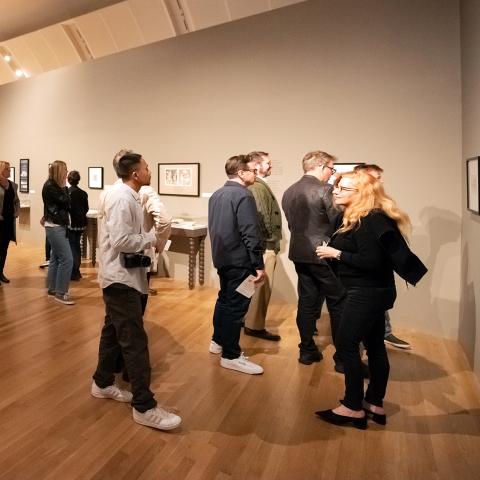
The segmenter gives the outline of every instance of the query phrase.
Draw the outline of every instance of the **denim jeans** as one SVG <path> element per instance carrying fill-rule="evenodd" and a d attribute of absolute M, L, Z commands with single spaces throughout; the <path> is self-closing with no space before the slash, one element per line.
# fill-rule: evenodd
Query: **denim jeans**
<path fill-rule="evenodd" d="M 337 351 L 343 361 L 345 373 L 345 395 L 342 403 L 347 407 L 353 410 L 361 410 L 363 398 L 370 404 L 382 407 L 387 385 L 389 373 L 389 362 L 384 342 L 385 328 L 385 311 L 393 307 L 396 296 L 396 291 L 394 286 L 386 288 L 362 287 L 348 287 L 343 313 L 336 337 L 336 345 Z M 364 343 L 367 352 L 370 377 L 368 388 L 364 398 L 364 381 L 359 348 L 360 341 Z"/>
<path fill-rule="evenodd" d="M 295 267 L 298 277 L 298 307 L 296 321 L 300 336 L 300 341 L 299 348 L 302 353 L 310 353 L 317 352 L 318 348 L 313 340 L 313 336 L 316 325 L 316 321 L 319 317 L 324 298 L 326 301 L 330 317 L 331 331 L 334 344 L 342 313 L 345 294 L 344 288 L 335 276 L 328 265 L 300 263 L 296 262 Z M 339 360 L 337 353 L 333 356 L 335 361 Z"/>
<path fill-rule="evenodd" d="M 73 259 L 71 250 L 67 235 L 67 227 L 59 226 L 57 227 L 45 227 L 46 235 L 51 247 L 51 254 L 47 277 L 47 286 L 48 290 L 53 291 L 58 295 L 62 295 L 68 293 L 73 263 Z"/>
<path fill-rule="evenodd" d="M 212 339 L 218 344 L 222 346 L 222 357 L 228 359 L 238 358 L 242 352 L 239 344 L 241 329 L 243 323 L 243 319 L 248 310 L 250 299 L 235 291 L 236 289 L 248 275 L 253 273 L 249 270 L 244 268 L 232 267 L 225 267 L 218 269 L 220 282 L 220 289 L 216 303 L 213 318 L 213 323 L 214 331 Z"/>
<path fill-rule="evenodd" d="M 115 283 L 102 290 L 106 312 L 104 325 L 102 329 L 99 347 L 98 363 L 97 368 L 93 376 L 96 384 L 101 388 L 106 388 L 114 383 L 114 374 L 123 360 L 131 385 L 133 398 L 132 405 L 138 412 L 144 412 L 156 406 L 154 396 L 150 389 L 151 371 L 149 356 L 147 335 L 145 331 L 142 312 L 144 305 L 141 293 L 134 289 L 123 284 Z"/>

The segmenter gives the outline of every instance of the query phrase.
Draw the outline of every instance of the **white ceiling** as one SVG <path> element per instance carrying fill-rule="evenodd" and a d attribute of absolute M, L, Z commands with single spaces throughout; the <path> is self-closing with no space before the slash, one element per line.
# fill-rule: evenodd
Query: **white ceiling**
<path fill-rule="evenodd" d="M 186 33 L 301 2 L 306 0 L 93 0 L 0 0 L 0 85 L 19 79 L 15 71 L 20 70 L 31 76 L 57 68 L 83 62 Z M 4 59 L 5 54 L 11 56 L 10 62 Z"/>

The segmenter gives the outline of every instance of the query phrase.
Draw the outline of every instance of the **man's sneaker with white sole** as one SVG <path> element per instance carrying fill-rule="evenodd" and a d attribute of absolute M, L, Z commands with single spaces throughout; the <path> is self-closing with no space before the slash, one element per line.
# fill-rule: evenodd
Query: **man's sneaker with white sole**
<path fill-rule="evenodd" d="M 158 406 L 153 408 L 142 413 L 133 408 L 133 418 L 136 423 L 161 430 L 171 430 L 177 427 L 181 424 L 181 417 Z"/>
<path fill-rule="evenodd" d="M 103 388 L 98 387 L 94 380 L 92 384 L 91 391 L 92 396 L 97 398 L 108 399 L 112 399 L 120 402 L 129 403 L 132 401 L 132 393 L 126 390 L 120 389 L 116 384 Z"/>
<path fill-rule="evenodd" d="M 262 367 L 248 360 L 248 357 L 244 357 L 243 352 L 238 358 L 232 359 L 221 358 L 220 364 L 224 368 L 235 370 L 246 374 L 255 375 L 262 374 L 264 371 Z"/>
<path fill-rule="evenodd" d="M 211 340 L 209 348 L 209 352 L 213 354 L 221 354 L 222 352 L 222 346 L 215 342 L 216 341 Z"/>

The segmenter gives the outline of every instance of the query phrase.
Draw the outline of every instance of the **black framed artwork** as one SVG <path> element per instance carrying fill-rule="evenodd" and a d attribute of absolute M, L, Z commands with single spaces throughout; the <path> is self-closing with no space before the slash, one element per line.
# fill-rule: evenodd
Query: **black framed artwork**
<path fill-rule="evenodd" d="M 103 167 L 88 167 L 88 187 L 91 189 L 103 189 Z"/>
<path fill-rule="evenodd" d="M 480 215 L 480 190 L 479 186 L 480 170 L 480 157 L 475 157 L 473 158 L 467 159 L 466 164 L 467 190 L 467 209 L 475 214 Z"/>
<path fill-rule="evenodd" d="M 19 172 L 19 188 L 20 192 L 25 193 L 29 193 L 29 159 L 20 159 Z"/>
<path fill-rule="evenodd" d="M 9 178 L 8 178 L 11 182 L 16 183 L 15 167 L 10 167 L 10 174 Z"/>
<path fill-rule="evenodd" d="M 199 197 L 200 193 L 200 163 L 158 163 L 158 193 L 161 195 L 186 196 Z"/>
<path fill-rule="evenodd" d="M 335 163 L 334 166 L 336 173 L 331 176 L 328 183 L 332 184 L 333 185 L 338 175 L 338 174 L 345 173 L 351 171 L 353 171 L 356 166 L 365 164 L 363 163 L 365 162 L 359 162 L 355 163 Z"/>

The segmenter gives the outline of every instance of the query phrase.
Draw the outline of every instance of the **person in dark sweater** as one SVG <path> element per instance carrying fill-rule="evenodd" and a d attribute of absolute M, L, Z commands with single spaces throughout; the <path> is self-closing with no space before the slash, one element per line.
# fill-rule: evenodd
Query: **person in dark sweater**
<path fill-rule="evenodd" d="M 209 349 L 212 354 L 221 354 L 220 366 L 252 375 L 263 373 L 263 368 L 244 357 L 239 344 L 240 334 L 244 316 L 247 312 L 251 299 L 236 290 L 249 276 L 254 277 L 253 283 L 261 283 L 265 276 L 263 256 L 264 244 L 259 230 L 255 200 L 252 193 L 246 188 L 255 181 L 256 164 L 245 155 L 237 155 L 228 159 L 224 168 L 228 178 L 224 186 L 213 193 L 208 203 L 208 226 L 211 244 L 213 262 L 219 276 L 220 288 L 213 315 L 213 324 L 214 330 Z"/>
<path fill-rule="evenodd" d="M 367 415 L 372 415 L 375 422 L 385 425 L 386 419 L 383 404 L 389 373 L 389 362 L 384 342 L 385 326 L 385 311 L 392 308 L 396 297 L 394 271 L 414 286 L 425 274 L 427 270 L 423 264 L 410 250 L 405 240 L 410 228 L 409 217 L 399 209 L 391 198 L 386 195 L 381 182 L 363 171 L 344 173 L 337 178 L 333 194 L 335 204 L 344 209 L 343 218 L 329 245 L 317 247 L 316 252 L 320 258 L 331 260 L 332 268 L 345 288 L 346 296 L 343 312 L 335 341 L 337 351 L 344 363 L 345 375 L 345 394 L 340 406 L 334 409 L 315 412 L 321 419 L 334 424 L 343 425 L 350 424 L 361 429 L 367 428 Z M 360 342 L 364 343 L 369 358 L 370 381 L 365 393 L 359 349 Z"/>
<path fill-rule="evenodd" d="M 89 209 L 88 198 L 88 194 L 77 186 L 81 178 L 78 171 L 74 170 L 69 173 L 67 178 L 70 185 L 68 192 L 70 196 L 70 202 L 71 206 L 70 211 L 70 224 L 68 228 L 68 236 L 73 258 L 73 264 L 71 276 L 71 280 L 78 281 L 82 276 L 80 272 L 81 258 L 81 237 L 86 227 L 87 221 L 86 215 Z"/>

